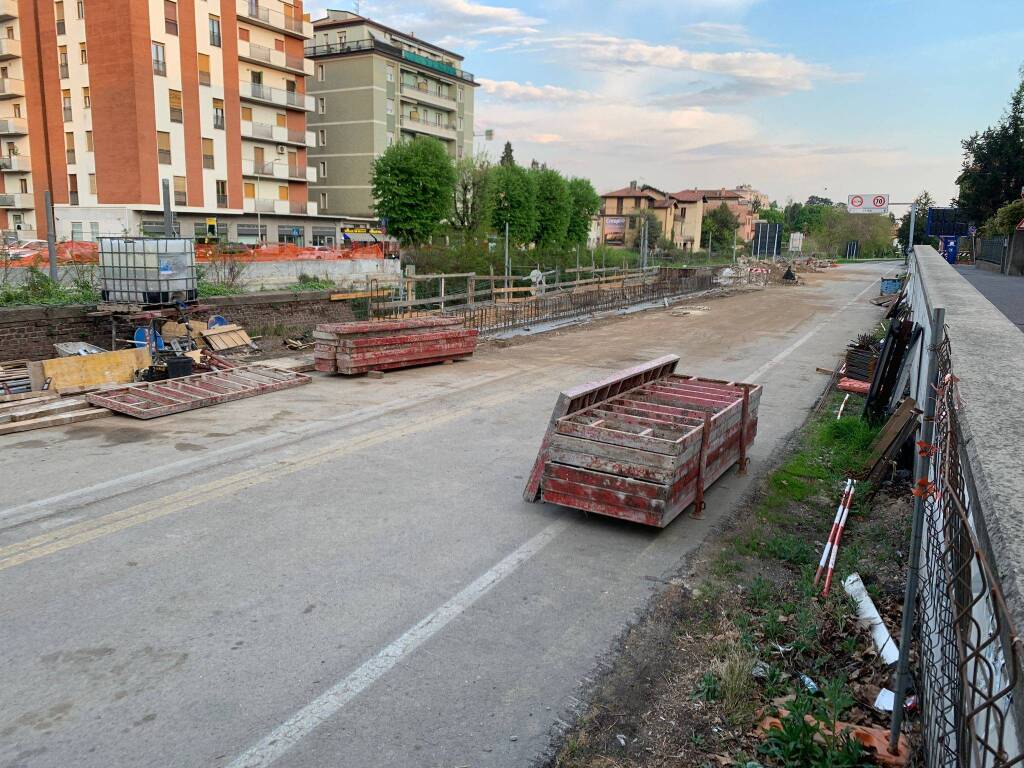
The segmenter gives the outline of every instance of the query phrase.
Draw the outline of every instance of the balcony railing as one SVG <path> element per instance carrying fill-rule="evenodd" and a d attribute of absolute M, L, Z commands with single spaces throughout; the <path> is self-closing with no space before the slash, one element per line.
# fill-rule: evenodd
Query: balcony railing
<path fill-rule="evenodd" d="M 167 72 L 166 61 L 158 59 L 153 59 L 152 63 L 154 75 L 161 76 L 166 76 Z"/>
<path fill-rule="evenodd" d="M 0 21 L 5 21 L 19 17 L 18 16 L 18 4 L 17 0 L 0 0 Z"/>
<path fill-rule="evenodd" d="M 254 160 L 243 158 L 242 163 L 242 169 L 243 175 L 276 177 L 283 178 L 283 172 L 279 172 L 277 168 L 277 164 L 273 162 L 258 162 Z"/>
<path fill-rule="evenodd" d="M 257 0 L 238 0 L 238 15 L 265 26 L 285 31 L 291 34 L 306 38 L 312 37 L 312 24 L 299 17 L 291 16 L 278 11 L 263 7 Z"/>
<path fill-rule="evenodd" d="M 9 172 L 28 172 L 31 170 L 29 157 L 22 155 L 4 155 L 0 157 L 0 171 Z"/>
<path fill-rule="evenodd" d="M 170 121 L 174 123 L 183 123 L 183 112 L 182 108 L 178 107 L 170 107 Z"/>
<path fill-rule="evenodd" d="M 204 85 L 208 86 L 211 85 L 211 73 L 207 71 L 200 70 L 198 74 L 198 80 L 200 85 Z"/>
<path fill-rule="evenodd" d="M 443 122 L 429 121 L 425 118 L 420 116 L 406 115 L 401 115 L 401 126 L 406 127 L 410 130 L 429 133 L 447 138 L 455 138 L 456 128 L 454 124 Z"/>
<path fill-rule="evenodd" d="M 272 140 L 274 139 L 275 126 L 271 124 L 252 122 L 251 125 L 251 136 L 254 138 L 262 138 Z"/>
<path fill-rule="evenodd" d="M 24 81 L 16 78 L 0 78 L 0 98 L 12 98 L 21 97 L 25 95 Z"/>
<path fill-rule="evenodd" d="M 217 208 L 228 208 L 228 196 L 219 194 L 216 197 Z"/>
<path fill-rule="evenodd" d="M 258 83 L 242 81 L 240 89 L 240 98 L 270 103 L 277 105 L 285 105 L 309 111 L 314 110 L 314 98 L 305 94 L 272 87 Z"/>
<path fill-rule="evenodd" d="M 250 42 L 248 45 L 248 57 L 250 58 L 269 63 L 271 60 L 272 49 L 262 45 Z M 241 50 L 244 56 L 244 49 L 240 49 Z"/>
<path fill-rule="evenodd" d="M 168 165 L 172 164 L 172 157 L 171 150 L 167 149 L 158 149 L 158 163 L 161 164 Z"/>
<path fill-rule="evenodd" d="M 59 75 L 60 79 L 68 79 L 70 75 L 69 74 L 69 68 L 68 64 L 59 64 Z"/>
<path fill-rule="evenodd" d="M 310 44 L 305 46 L 305 54 L 307 58 L 316 58 L 320 57 L 377 51 L 400 58 L 402 54 L 402 49 L 376 39 L 366 39 L 343 43 Z"/>
<path fill-rule="evenodd" d="M 28 209 L 33 207 L 32 195 L 27 193 L 8 193 L 6 194 L 0 194 L 0 208 Z"/>
<path fill-rule="evenodd" d="M 215 113 L 213 123 L 214 128 L 222 130 L 225 128 L 225 119 L 223 113 Z"/>
<path fill-rule="evenodd" d="M 0 38 L 0 59 L 9 59 L 21 57 L 22 53 L 21 44 L 21 40 L 14 38 Z"/>
<path fill-rule="evenodd" d="M 65 106 L 62 111 L 63 113 L 63 122 L 71 122 L 73 118 L 73 114 L 71 106 Z"/>
<path fill-rule="evenodd" d="M 406 60 L 448 75 L 472 82 L 474 81 L 474 77 L 471 73 L 461 70 L 450 64 L 432 59 L 409 51 L 403 50 L 401 56 Z"/>
<path fill-rule="evenodd" d="M 79 198 L 79 193 L 75 190 L 71 190 L 69 193 L 69 204 L 73 206 L 78 206 L 80 201 Z"/>
<path fill-rule="evenodd" d="M 455 97 L 449 93 L 442 91 L 439 87 L 426 85 L 425 86 L 401 84 L 401 93 L 415 96 L 419 96 L 426 95 L 438 100 L 455 103 Z"/>
<path fill-rule="evenodd" d="M 307 201 L 291 200 L 290 203 L 290 213 L 294 215 L 307 215 L 308 211 L 308 205 Z"/>
<path fill-rule="evenodd" d="M 28 133 L 27 122 L 24 118 L 13 117 L 0 119 L 0 135 L 25 135 Z"/>
<path fill-rule="evenodd" d="M 276 213 L 277 203 L 282 202 L 286 205 L 288 201 L 279 201 L 271 199 L 245 198 L 243 202 L 243 210 L 247 212 L 270 213 Z"/>
<path fill-rule="evenodd" d="M 215 169 L 215 159 L 214 155 L 203 154 L 203 167 L 207 169 Z"/>
<path fill-rule="evenodd" d="M 187 192 L 183 191 L 175 190 L 174 195 L 174 201 L 175 205 L 182 206 L 187 206 Z"/>

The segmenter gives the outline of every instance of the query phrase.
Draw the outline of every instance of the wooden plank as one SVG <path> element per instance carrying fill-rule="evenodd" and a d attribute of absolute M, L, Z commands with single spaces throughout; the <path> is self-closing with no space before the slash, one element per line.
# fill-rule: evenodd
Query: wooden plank
<path fill-rule="evenodd" d="M 572 421 L 570 416 L 559 421 L 555 432 L 560 435 L 566 435 L 601 443 L 614 445 L 672 456 L 677 455 L 682 449 L 682 436 L 675 440 L 668 440 L 636 433 L 598 426 L 593 426 L 582 424 Z"/>
<path fill-rule="evenodd" d="M 104 384 L 130 383 L 134 381 L 136 371 L 150 366 L 151 362 L 149 350 L 145 348 L 130 349 L 99 353 L 90 355 L 48 359 L 35 364 L 37 372 L 33 376 L 33 387 L 41 386 L 40 380 L 50 379 L 50 387 L 58 392 L 66 389 L 98 386 Z"/>
<path fill-rule="evenodd" d="M 4 424 L 0 424 L 0 435 L 10 434 L 44 428 L 69 424 L 106 417 L 112 415 L 110 411 L 104 408 L 88 408 L 65 413 Z"/>
<path fill-rule="evenodd" d="M 88 407 L 88 403 L 83 399 L 71 398 L 53 400 L 43 404 L 30 406 L 19 409 L 12 409 L 0 415 L 0 422 L 15 422 L 44 417 L 81 409 Z"/>
<path fill-rule="evenodd" d="M 592 455 L 625 465 L 637 465 L 665 470 L 671 472 L 676 468 L 677 463 L 674 456 L 588 440 L 561 434 L 556 431 L 552 437 L 550 445 L 560 450 Z"/>

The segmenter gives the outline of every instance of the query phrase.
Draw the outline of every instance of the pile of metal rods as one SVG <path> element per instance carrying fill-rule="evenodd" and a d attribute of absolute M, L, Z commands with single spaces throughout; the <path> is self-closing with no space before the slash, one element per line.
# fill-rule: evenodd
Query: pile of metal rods
<path fill-rule="evenodd" d="M 813 583 L 816 587 L 824 573 L 825 579 L 822 596 L 827 597 L 830 591 L 840 543 L 852 503 L 857 480 L 847 479 L 846 485 L 836 513 L 830 534 L 822 553 Z"/>

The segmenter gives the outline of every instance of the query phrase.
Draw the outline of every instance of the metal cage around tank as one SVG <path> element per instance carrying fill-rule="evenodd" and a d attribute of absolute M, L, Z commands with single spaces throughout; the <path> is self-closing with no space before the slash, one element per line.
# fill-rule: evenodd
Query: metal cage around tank
<path fill-rule="evenodd" d="M 128 238 L 104 237 L 99 239 L 99 277 L 101 285 L 101 296 L 104 302 L 146 305 L 160 305 L 195 300 L 197 296 L 197 275 L 194 244 L 192 240 L 181 238 Z"/>

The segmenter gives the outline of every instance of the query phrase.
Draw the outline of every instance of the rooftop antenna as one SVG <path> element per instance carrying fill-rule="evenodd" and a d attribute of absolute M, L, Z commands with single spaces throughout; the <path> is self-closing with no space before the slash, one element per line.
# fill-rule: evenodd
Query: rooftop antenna
<path fill-rule="evenodd" d="M 356 15 L 361 15 L 361 4 L 360 0 L 354 0 L 354 7 Z"/>

